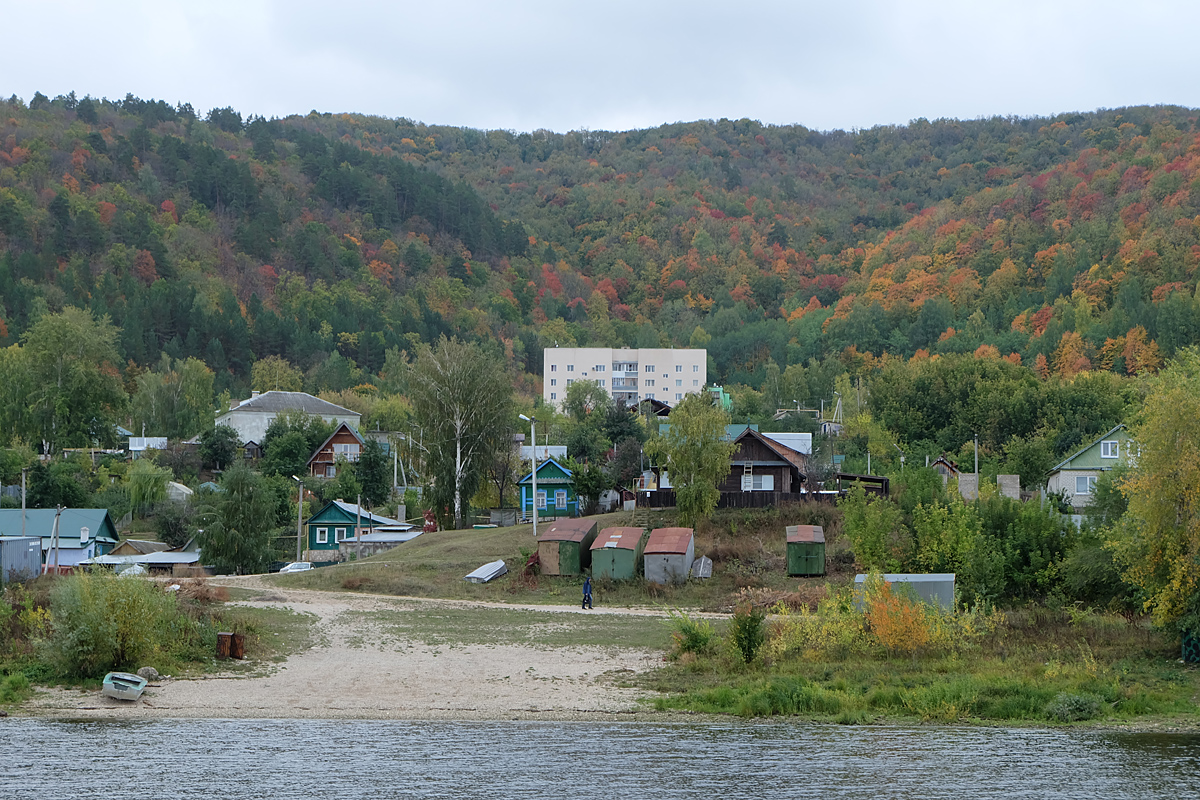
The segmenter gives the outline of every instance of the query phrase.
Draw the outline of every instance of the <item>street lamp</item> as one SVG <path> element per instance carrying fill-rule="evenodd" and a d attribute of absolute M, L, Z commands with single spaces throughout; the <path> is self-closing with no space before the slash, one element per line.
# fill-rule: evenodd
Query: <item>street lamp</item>
<path fill-rule="evenodd" d="M 536 505 L 537 487 L 536 473 L 538 468 L 536 456 L 536 424 L 534 420 L 523 414 L 519 414 L 520 419 L 530 422 L 531 428 L 531 459 L 532 469 L 531 473 L 532 481 L 532 500 L 533 534 L 536 540 L 537 534 L 538 509 Z"/>
<path fill-rule="evenodd" d="M 301 550 L 302 530 L 303 481 L 294 475 L 292 477 L 298 484 L 298 497 L 297 530 L 296 561 L 298 562 L 302 560 Z"/>

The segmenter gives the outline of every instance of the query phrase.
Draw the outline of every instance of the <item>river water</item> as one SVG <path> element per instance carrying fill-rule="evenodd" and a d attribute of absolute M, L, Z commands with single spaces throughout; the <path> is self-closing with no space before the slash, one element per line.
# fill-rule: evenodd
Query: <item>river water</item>
<path fill-rule="evenodd" d="M 1200 735 L 1136 734 L 1067 730 L 934 727 L 851 727 L 771 722 L 694 724 L 511 722 L 412 722 L 304 720 L 171 720 L 116 722 L 0 719 L 0 798 L 6 800 L 107 799 L 340 798 L 700 798 L 844 798 L 1178 798 L 1196 796 L 1200 781 Z"/>

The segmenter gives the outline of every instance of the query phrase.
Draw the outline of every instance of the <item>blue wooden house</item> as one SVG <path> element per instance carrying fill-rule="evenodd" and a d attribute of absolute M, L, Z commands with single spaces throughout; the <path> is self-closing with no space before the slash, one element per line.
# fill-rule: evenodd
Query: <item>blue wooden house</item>
<path fill-rule="evenodd" d="M 307 550 L 320 552 L 328 551 L 331 560 L 336 560 L 340 542 L 354 538 L 359 530 L 364 533 L 369 533 L 372 529 L 383 526 L 396 526 L 402 524 L 396 520 L 379 515 L 342 500 L 333 500 L 309 517 L 305 524 Z"/>
<path fill-rule="evenodd" d="M 524 518 L 531 518 L 535 504 L 539 518 L 573 517 L 578 515 L 579 505 L 573 482 L 572 472 L 552 458 L 543 461 L 537 468 L 537 497 L 533 498 L 533 472 L 528 474 L 518 482 L 521 513 Z"/>

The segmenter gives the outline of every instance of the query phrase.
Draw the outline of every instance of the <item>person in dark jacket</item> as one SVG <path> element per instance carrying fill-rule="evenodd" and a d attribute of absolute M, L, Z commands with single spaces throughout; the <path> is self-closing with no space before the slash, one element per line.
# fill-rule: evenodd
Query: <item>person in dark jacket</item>
<path fill-rule="evenodd" d="M 590 576 L 586 576 L 583 586 L 583 591 L 582 608 L 586 609 L 590 609 L 593 607 L 592 602 L 592 588 Z"/>

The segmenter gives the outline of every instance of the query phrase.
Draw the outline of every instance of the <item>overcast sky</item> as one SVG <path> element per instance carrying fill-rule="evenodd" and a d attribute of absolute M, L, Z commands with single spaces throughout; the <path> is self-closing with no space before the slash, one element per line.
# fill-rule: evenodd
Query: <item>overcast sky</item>
<path fill-rule="evenodd" d="M 828 130 L 907 122 L 915 118 L 1039 115 L 1138 104 L 1200 105 L 1200 56 L 1190 41 L 1200 19 L 1200 2 L 1015 0 L 986 3 L 969 0 L 821 0 L 761 0 L 755 3 L 529 0 L 484 3 L 479 0 L 190 0 L 112 0 L 108 3 L 32 0 L 7 6 L 0 56 L 0 96 L 77 93 L 120 98 L 127 94 L 192 104 L 198 112 L 230 105 L 245 115 L 282 116 L 310 111 L 358 112 L 485 129 L 622 130 L 697 119 L 742 118 Z"/>

